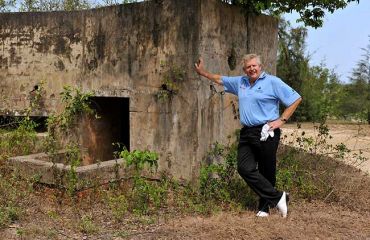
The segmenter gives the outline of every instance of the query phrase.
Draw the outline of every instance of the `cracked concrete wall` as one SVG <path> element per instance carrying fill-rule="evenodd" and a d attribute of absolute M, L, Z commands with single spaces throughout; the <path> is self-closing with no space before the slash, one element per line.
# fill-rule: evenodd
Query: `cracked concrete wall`
<path fill-rule="evenodd" d="M 209 70 L 227 75 L 241 74 L 240 62 L 242 55 L 250 51 L 260 53 L 265 61 L 267 70 L 274 73 L 277 47 L 277 20 L 266 16 L 256 17 L 245 17 L 238 8 L 221 3 L 216 0 L 189 0 L 185 1 L 165 0 L 158 0 L 140 3 L 121 5 L 85 11 L 38 13 L 10 13 L 0 14 L 0 89 L 1 93 L 0 110 L 2 114 L 20 112 L 29 106 L 31 89 L 43 82 L 45 88 L 44 107 L 34 115 L 47 115 L 60 108 L 59 94 L 65 85 L 77 86 L 87 91 L 94 91 L 96 96 L 119 97 L 129 97 L 130 149 L 148 149 L 160 153 L 159 169 L 171 172 L 176 178 L 191 179 L 198 175 L 200 164 L 211 144 L 217 141 L 225 144 L 239 126 L 237 115 L 237 101 L 235 97 L 218 93 L 222 89 L 216 86 L 216 91 L 211 90 L 209 82 L 198 77 L 193 69 L 194 63 L 201 54 L 204 58 Z M 179 90 L 168 100 L 158 100 L 157 95 L 170 74 Z"/>

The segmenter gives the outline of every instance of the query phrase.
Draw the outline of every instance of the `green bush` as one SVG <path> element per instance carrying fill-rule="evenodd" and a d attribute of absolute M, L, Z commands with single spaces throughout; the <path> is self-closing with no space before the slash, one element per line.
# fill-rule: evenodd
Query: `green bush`
<path fill-rule="evenodd" d="M 19 123 L 18 127 L 14 130 L 2 130 L 0 133 L 0 155 L 2 158 L 11 156 L 22 155 L 26 155 L 31 153 L 35 151 L 37 144 L 37 138 L 35 129 L 38 125 L 28 117 L 24 117 Z"/>
<path fill-rule="evenodd" d="M 21 212 L 19 208 L 14 206 L 7 206 L 3 207 L 0 207 L 0 227 L 4 227 L 13 222 L 19 219 L 20 213 Z"/>
<path fill-rule="evenodd" d="M 200 171 L 199 191 L 200 197 L 205 205 L 209 202 L 214 202 L 219 205 L 238 206 L 251 207 L 256 204 L 256 197 L 237 172 L 237 144 L 235 143 L 228 145 L 222 145 L 216 142 L 212 147 L 207 157 L 212 161 L 221 161 L 221 163 L 213 163 L 203 166 Z"/>

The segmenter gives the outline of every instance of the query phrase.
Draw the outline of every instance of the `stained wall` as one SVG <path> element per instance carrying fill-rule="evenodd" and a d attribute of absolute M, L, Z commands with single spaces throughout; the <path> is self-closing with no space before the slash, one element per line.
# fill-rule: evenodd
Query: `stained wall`
<path fill-rule="evenodd" d="M 159 169 L 168 171 L 177 178 L 192 179 L 198 174 L 200 165 L 212 143 L 216 142 L 225 143 L 234 137 L 234 132 L 239 126 L 237 99 L 227 94 L 222 94 L 222 87 L 211 87 L 208 81 L 198 76 L 194 71 L 194 63 L 200 55 L 204 58 L 208 70 L 225 75 L 237 75 L 242 73 L 240 63 L 243 54 L 250 52 L 261 54 L 267 71 L 274 73 L 276 68 L 277 38 L 277 19 L 265 16 L 245 16 L 239 8 L 221 3 L 217 0 L 158 0 L 139 3 L 120 5 L 84 11 L 35 13 L 0 13 L 0 112 L 4 115 L 8 114 L 17 115 L 29 107 L 32 91 L 36 85 L 44 87 L 42 108 L 32 114 L 46 116 L 62 108 L 59 95 L 65 85 L 69 85 L 80 88 L 85 91 L 93 91 L 96 97 L 121 97 L 129 99 L 128 113 L 129 121 L 130 149 L 150 150 L 160 153 Z M 86 143 L 90 139 L 108 139 L 103 136 L 112 130 L 93 127 L 92 135 L 83 137 L 86 145 L 98 149 L 105 142 Z M 164 92 L 170 96 L 165 99 L 158 98 Z M 174 83 L 175 91 L 169 91 L 171 83 Z"/>

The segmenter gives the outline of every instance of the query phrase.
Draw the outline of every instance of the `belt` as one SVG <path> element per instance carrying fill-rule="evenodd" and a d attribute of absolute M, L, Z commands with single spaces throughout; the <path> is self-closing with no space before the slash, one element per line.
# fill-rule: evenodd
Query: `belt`
<path fill-rule="evenodd" d="M 245 125 L 241 128 L 244 129 L 252 129 L 257 128 L 261 128 L 266 124 L 260 124 L 262 125 L 249 126 L 245 126 Z"/>

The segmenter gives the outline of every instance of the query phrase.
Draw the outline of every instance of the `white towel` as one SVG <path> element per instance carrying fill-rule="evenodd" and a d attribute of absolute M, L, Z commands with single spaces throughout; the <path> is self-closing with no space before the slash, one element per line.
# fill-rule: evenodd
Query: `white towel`
<path fill-rule="evenodd" d="M 265 124 L 262 128 L 260 141 L 266 141 L 269 136 L 274 137 L 274 131 L 271 129 L 270 131 L 270 126 L 267 124 Z"/>

